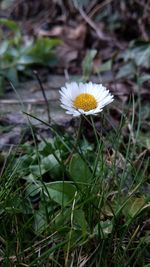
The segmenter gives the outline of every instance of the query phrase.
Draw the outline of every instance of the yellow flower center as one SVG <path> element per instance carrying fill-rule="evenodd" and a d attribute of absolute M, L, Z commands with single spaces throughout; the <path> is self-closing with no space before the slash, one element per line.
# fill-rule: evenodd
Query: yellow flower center
<path fill-rule="evenodd" d="M 83 93 L 79 95 L 75 98 L 74 103 L 74 107 L 77 109 L 81 109 L 85 111 L 86 112 L 96 108 L 97 107 L 97 103 L 95 97 L 92 95 L 87 93 Z"/>

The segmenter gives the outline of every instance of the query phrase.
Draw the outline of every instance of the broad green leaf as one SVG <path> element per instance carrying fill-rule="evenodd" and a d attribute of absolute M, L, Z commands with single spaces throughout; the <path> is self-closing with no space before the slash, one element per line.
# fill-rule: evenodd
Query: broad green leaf
<path fill-rule="evenodd" d="M 128 76 L 129 77 L 134 76 L 136 72 L 136 70 L 135 65 L 131 62 L 129 63 L 128 63 L 124 65 L 121 67 L 120 68 L 116 76 L 117 79 L 123 78 Z"/>
<path fill-rule="evenodd" d="M 39 195 L 41 191 L 41 186 L 37 184 L 28 183 L 26 187 L 26 196 L 31 198 L 35 198 L 38 194 L 38 199 L 39 197 Z"/>
<path fill-rule="evenodd" d="M 142 66 L 148 68 L 150 67 L 150 42 L 140 41 L 134 41 L 136 42 L 131 42 L 129 49 L 127 51 L 124 56 L 125 61 L 132 60 L 134 60 L 137 66 Z"/>
<path fill-rule="evenodd" d="M 126 217 L 132 218 L 138 214 L 138 213 L 142 211 L 146 204 L 146 202 L 144 198 L 142 197 L 137 198 L 133 197 L 131 198 L 127 201 L 127 202 L 126 206 L 123 208 L 123 212 Z"/>
<path fill-rule="evenodd" d="M 53 156 L 52 154 L 48 156 L 43 158 L 41 161 L 40 166 L 36 164 L 34 165 L 30 165 L 29 167 L 31 172 L 35 177 L 39 177 L 44 174 L 46 173 L 55 179 L 60 178 L 60 177 L 62 174 L 62 170 L 61 166 L 58 162 L 54 156 L 54 154 Z"/>
<path fill-rule="evenodd" d="M 75 186 L 70 183 L 66 181 L 57 181 L 59 182 L 46 183 L 45 185 L 50 196 L 52 200 L 59 204 L 59 205 L 66 206 L 70 204 L 72 204 L 72 202 L 74 198 L 76 190 Z"/>
<path fill-rule="evenodd" d="M 41 164 L 44 166 L 45 170 L 48 170 L 46 171 L 50 170 L 55 167 L 59 164 L 57 160 L 54 156 L 55 155 L 51 154 L 48 156 L 43 158 L 41 162 Z"/>
<path fill-rule="evenodd" d="M 49 172 L 52 177 L 56 179 L 60 177 L 62 172 L 62 170 L 61 166 L 53 154 L 51 154 L 48 156 L 43 158 L 41 162 L 41 166 L 44 171 L 45 169 L 45 172 Z"/>
<path fill-rule="evenodd" d="M 87 185 L 88 185 L 92 182 L 91 180 L 92 174 L 88 166 L 85 161 L 81 158 L 79 154 L 74 154 L 71 160 L 69 168 L 69 172 L 72 179 L 73 179 L 77 186 L 82 188 Z"/>

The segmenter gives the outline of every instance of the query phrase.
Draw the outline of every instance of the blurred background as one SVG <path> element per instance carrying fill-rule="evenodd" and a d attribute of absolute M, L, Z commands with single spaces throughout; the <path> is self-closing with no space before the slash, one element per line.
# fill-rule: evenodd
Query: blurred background
<path fill-rule="evenodd" d="M 143 123 L 141 137 L 143 141 L 147 140 L 147 129 L 149 126 L 148 118 L 150 114 L 149 106 L 150 62 L 150 1 L 130 0 L 91 0 L 50 0 L 37 1 L 25 0 L 0 0 L 0 113 L 1 111 L 0 120 L 1 125 L 13 125 L 25 123 L 25 119 L 22 115 L 20 101 L 24 105 L 24 109 L 46 120 L 47 116 L 45 109 L 45 101 L 38 82 L 33 71 L 36 70 L 43 84 L 47 99 L 51 106 L 51 115 L 54 121 L 63 125 L 71 119 L 59 107 L 59 96 L 58 89 L 67 81 L 75 80 L 78 81 L 87 81 L 91 80 L 103 84 L 108 87 L 115 96 L 117 105 L 113 105 L 109 116 L 112 123 L 116 125 L 124 108 L 130 113 L 131 103 L 133 96 L 136 102 L 135 111 L 139 112 L 139 102 L 140 104 L 141 116 Z M 19 96 L 16 93 L 16 89 Z"/>

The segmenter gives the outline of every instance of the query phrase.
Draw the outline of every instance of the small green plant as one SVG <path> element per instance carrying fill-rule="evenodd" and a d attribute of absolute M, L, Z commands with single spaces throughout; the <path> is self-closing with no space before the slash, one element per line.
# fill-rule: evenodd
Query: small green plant
<path fill-rule="evenodd" d="M 131 78 L 136 78 L 138 72 L 139 74 L 140 72 L 140 76 L 138 79 L 139 84 L 142 85 L 143 85 L 143 83 L 148 81 L 150 80 L 150 76 L 148 72 L 148 70 L 150 66 L 150 42 L 146 41 L 139 41 L 138 40 L 130 42 L 128 49 L 120 55 L 120 59 L 121 57 L 123 60 L 123 64 L 120 68 L 116 76 L 117 79 L 128 77 Z"/>
<path fill-rule="evenodd" d="M 18 72 L 22 72 L 26 73 L 26 70 L 30 69 L 31 67 L 36 65 L 40 65 L 48 67 L 53 66 L 57 63 L 57 58 L 55 52 L 55 47 L 61 44 L 61 40 L 56 38 L 51 39 L 46 37 L 39 37 L 36 39 L 31 39 L 25 42 L 23 39 L 20 28 L 17 23 L 11 20 L 5 19 L 0 19 L 0 24 L 4 27 L 1 31 L 2 38 L 1 42 L 0 51 L 0 90 L 2 91 L 4 84 L 4 78 L 6 78 L 12 82 L 15 86 L 18 85 Z M 8 34 L 9 31 L 9 36 Z"/>

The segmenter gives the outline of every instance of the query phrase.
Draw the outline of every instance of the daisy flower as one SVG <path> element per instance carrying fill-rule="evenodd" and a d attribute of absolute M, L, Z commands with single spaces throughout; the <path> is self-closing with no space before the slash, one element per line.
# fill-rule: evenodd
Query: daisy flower
<path fill-rule="evenodd" d="M 67 114 L 70 114 L 76 117 L 82 115 L 82 114 L 87 115 L 97 114 L 98 113 L 102 111 L 104 107 L 105 106 L 113 101 L 113 95 L 110 94 L 109 90 L 108 90 L 101 84 L 96 84 L 91 82 L 87 83 L 81 83 L 77 84 L 76 82 L 72 82 L 70 83 L 66 83 L 65 87 L 62 87 L 60 91 L 59 90 L 61 97 L 60 99 L 61 103 L 61 107 L 65 109 Z"/>

